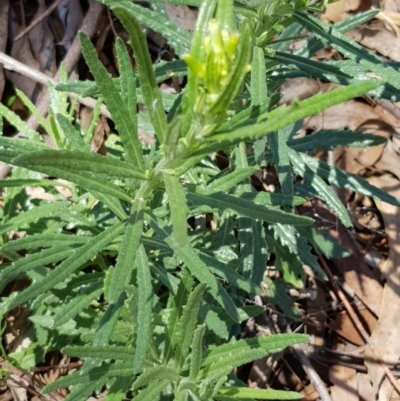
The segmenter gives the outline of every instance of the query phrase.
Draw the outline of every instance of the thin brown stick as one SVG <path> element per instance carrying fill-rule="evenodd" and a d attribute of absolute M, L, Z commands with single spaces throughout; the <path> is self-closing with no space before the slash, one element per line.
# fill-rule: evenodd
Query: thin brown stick
<path fill-rule="evenodd" d="M 329 393 L 324 383 L 312 365 L 310 361 L 305 352 L 300 344 L 296 344 L 291 347 L 295 355 L 302 366 L 303 370 L 305 371 L 318 394 L 319 394 L 321 401 L 332 401 Z M 292 331 L 289 325 L 287 325 L 287 330 L 290 334 Z"/>
<path fill-rule="evenodd" d="M 397 381 L 395 377 L 389 368 L 384 362 L 381 357 L 378 351 L 370 339 L 368 334 L 364 327 L 344 293 L 337 283 L 332 274 L 326 262 L 319 253 L 318 258 L 320 263 L 323 269 L 327 275 L 335 291 L 345 307 L 353 323 L 360 334 L 364 340 L 366 344 L 368 344 L 375 357 L 377 361 L 381 366 L 384 371 L 386 376 L 396 391 L 400 394 L 400 385 Z"/>
<path fill-rule="evenodd" d="M 15 37 L 14 42 L 18 41 L 19 40 L 23 37 L 38 24 L 50 14 L 51 14 L 53 10 L 57 7 L 62 0 L 56 0 L 43 14 L 39 15 L 36 19 L 31 22 L 31 24 L 27 27 Z"/>

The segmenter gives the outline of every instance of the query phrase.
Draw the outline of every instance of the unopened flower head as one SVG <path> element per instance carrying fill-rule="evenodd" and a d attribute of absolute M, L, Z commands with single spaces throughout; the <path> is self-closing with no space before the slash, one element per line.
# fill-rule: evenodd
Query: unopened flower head
<path fill-rule="evenodd" d="M 226 28 L 222 30 L 217 20 L 211 20 L 208 27 L 208 31 L 203 40 L 202 47 L 203 52 L 201 61 L 189 54 L 184 55 L 184 59 L 191 72 L 200 79 L 199 85 L 204 92 L 202 102 L 202 106 L 209 106 L 213 104 L 223 90 L 226 84 L 226 79 L 229 75 L 235 60 L 235 54 L 239 38 L 238 34 L 229 32 Z"/>

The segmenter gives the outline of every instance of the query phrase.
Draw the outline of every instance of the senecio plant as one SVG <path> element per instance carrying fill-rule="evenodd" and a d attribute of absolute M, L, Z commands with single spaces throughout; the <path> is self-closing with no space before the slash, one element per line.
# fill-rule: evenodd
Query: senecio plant
<path fill-rule="evenodd" d="M 260 1 L 202 0 L 194 36 L 170 22 L 161 4 L 154 1 L 148 9 L 129 1 L 103 0 L 121 21 L 129 35 L 137 70 L 133 71 L 128 49 L 119 37 L 115 44 L 120 77 L 112 78 L 98 59 L 94 47 L 84 34 L 80 34 L 82 52 L 95 81 L 67 82 L 48 88 L 52 103 L 46 120 L 22 93 L 17 93 L 41 125 L 41 133 L 32 130 L 15 114 L 0 104 L 0 114 L 22 134 L 16 138 L 0 136 L 0 159 L 13 167 L 10 177 L 0 181 L 5 190 L 0 232 L 2 236 L 0 282 L 3 297 L 0 306 L 3 317 L 25 303 L 31 323 L 29 347 L 5 356 L 22 369 L 29 369 L 42 361 L 47 350 L 58 349 L 65 355 L 85 360 L 80 370 L 47 385 L 42 391 L 48 393 L 62 387 L 69 387 L 68 401 L 84 401 L 91 393 L 107 390 L 106 401 L 124 400 L 127 395 L 136 401 L 175 400 L 301 399 L 299 393 L 249 388 L 232 374 L 235 368 L 308 339 L 304 334 L 280 334 L 240 339 L 240 323 L 264 310 L 252 302 L 256 295 L 265 295 L 287 315 L 299 318 L 299 312 L 285 292 L 285 286 L 304 287 L 306 278 L 302 266 L 308 264 L 320 280 L 326 279 L 316 260 L 316 251 L 328 257 L 342 257 L 345 253 L 326 232 L 313 228 L 313 217 L 296 215 L 295 207 L 316 196 L 348 227 L 351 223 L 347 211 L 329 185 L 345 187 L 399 206 L 398 201 L 365 181 L 307 155 L 317 148 L 330 149 L 335 146 L 370 146 L 383 142 L 380 137 L 348 131 L 318 132 L 301 139 L 292 138 L 304 117 L 316 114 L 328 107 L 364 94 L 399 101 L 400 78 L 396 70 L 346 37 L 344 32 L 372 18 L 378 10 L 365 12 L 329 27 L 312 15 L 324 9 L 325 0 L 309 7 L 306 0 Z M 278 107 L 280 85 L 299 75 L 341 84 L 338 89 Z M 164 35 L 177 55 L 177 60 L 152 65 L 141 23 Z M 118 134 L 108 136 L 106 157 L 90 151 L 89 144 L 103 103 L 107 106 Z M 75 105 L 69 105 L 67 91 L 99 99 L 90 126 L 84 130 L 74 118 Z M 256 191 L 254 174 L 270 164 L 275 166 L 280 185 L 274 193 Z M 157 84 L 174 77 L 188 77 L 183 92 L 176 95 L 161 92 Z M 343 55 L 343 60 L 321 63 L 309 58 L 328 43 Z M 281 278 L 273 280 L 264 277 L 267 260 L 272 253 Z M 42 187 L 48 200 L 29 198 L 25 187 Z M 138 127 L 155 136 L 152 146 L 143 146 L 138 137 Z M 301 34 L 306 44 L 292 55 L 286 52 L 291 42 Z M 47 135 L 54 145 L 51 149 L 42 138 Z M 138 112 L 137 103 L 145 105 L 145 112 Z M 188 5 L 198 5 L 198 1 L 179 1 Z M 216 164 L 216 153 L 225 163 Z M 371 71 L 377 79 L 367 78 Z M 14 232 L 26 232 L 16 238 Z M 261 282 L 268 293 L 261 292 Z"/>

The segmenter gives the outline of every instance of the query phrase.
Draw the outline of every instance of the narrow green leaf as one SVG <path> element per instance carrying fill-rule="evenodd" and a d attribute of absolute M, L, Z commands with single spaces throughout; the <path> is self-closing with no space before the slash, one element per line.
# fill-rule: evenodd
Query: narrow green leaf
<path fill-rule="evenodd" d="M 287 290 L 287 285 L 283 279 L 276 279 L 272 280 L 267 277 L 265 277 L 263 282 L 266 289 L 266 297 L 269 303 L 279 308 L 282 312 L 288 316 L 295 318 L 300 318 L 301 314 L 298 308 L 294 304 L 293 299 L 288 295 Z"/>
<path fill-rule="evenodd" d="M 218 390 L 215 398 L 224 397 L 232 397 L 232 399 L 241 400 L 248 400 L 249 398 L 253 398 L 267 400 L 298 400 L 304 398 L 300 393 L 289 391 L 283 391 L 268 389 L 260 389 L 241 387 L 229 387 L 225 388 L 223 387 Z M 222 401 L 225 398 L 221 398 Z"/>
<path fill-rule="evenodd" d="M 139 22 L 144 25 L 159 33 L 167 40 L 169 45 L 174 49 L 176 54 L 181 58 L 183 54 L 189 52 L 191 41 L 191 36 L 189 32 L 179 26 L 168 18 L 168 16 L 128 1 L 122 1 L 117 4 L 124 7 L 127 13 L 134 15 Z M 115 2 L 108 0 L 106 2 L 110 4 L 111 9 L 114 11 Z"/>
<path fill-rule="evenodd" d="M 104 360 L 109 359 L 114 359 L 123 361 L 128 362 L 132 362 L 134 357 L 134 351 L 132 347 L 126 346 L 94 346 L 87 345 L 83 346 L 67 346 L 62 349 L 63 354 L 74 357 L 85 358 L 91 358 Z"/>
<path fill-rule="evenodd" d="M 209 271 L 206 265 L 201 260 L 192 247 L 188 244 L 184 247 L 179 247 L 169 238 L 170 232 L 168 228 L 166 228 L 164 222 L 156 218 L 153 214 L 148 213 L 149 220 L 152 227 L 157 233 L 175 253 L 176 256 L 183 261 L 190 271 L 192 275 L 196 277 L 200 283 L 204 283 L 208 285 L 208 291 L 214 298 L 226 311 L 230 315 L 233 320 L 238 321 L 238 313 L 235 305 L 223 286 L 219 282 Z"/>
<path fill-rule="evenodd" d="M 249 218 L 238 218 L 238 238 L 240 245 L 240 259 L 243 275 L 258 286 L 261 282 L 266 269 L 267 257 L 267 245 L 265 238 L 263 223 Z"/>
<path fill-rule="evenodd" d="M 160 393 L 170 384 L 170 380 L 163 380 L 159 382 L 153 382 L 151 386 L 146 387 L 144 390 L 140 391 L 139 390 L 139 394 L 135 396 L 135 401 L 158 401 L 160 396 Z"/>
<path fill-rule="evenodd" d="M 134 208 L 134 213 L 128 220 L 119 250 L 116 265 L 112 275 L 109 291 L 109 298 L 110 302 L 116 302 L 123 289 L 131 280 L 132 273 L 134 269 L 134 263 L 138 250 L 143 229 L 143 210 L 144 204 L 138 201 Z"/>
<path fill-rule="evenodd" d="M 173 229 L 172 235 L 174 240 L 179 246 L 183 246 L 188 243 L 187 226 L 187 213 L 188 211 L 186 203 L 186 195 L 184 189 L 177 176 L 164 172 L 163 175 L 165 187 L 168 197 L 168 201 L 170 210 Z"/>
<path fill-rule="evenodd" d="M 189 191 L 187 194 L 187 199 L 195 205 L 206 205 L 221 210 L 231 210 L 238 215 L 272 223 L 279 222 L 283 224 L 304 225 L 308 225 L 313 224 L 313 220 L 309 218 L 288 213 L 286 213 L 278 209 L 268 208 L 268 207 L 255 204 L 249 204 L 249 202 L 241 198 L 219 192 L 211 195 L 205 196 L 193 191 L 189 187 Z"/>
<path fill-rule="evenodd" d="M 10 108 L 0 103 L 0 115 L 2 116 L 13 126 L 20 132 L 29 139 L 33 141 L 38 141 L 38 142 L 42 141 L 40 135 L 34 130 L 28 126 L 26 122 L 21 119 L 17 114 L 10 110 Z"/>
<path fill-rule="evenodd" d="M 379 13 L 379 9 L 373 9 L 363 12 L 357 13 L 350 17 L 342 20 L 333 24 L 333 27 L 339 31 L 339 32 L 344 33 L 361 25 L 364 24 L 372 19 Z M 311 58 L 315 53 L 324 48 L 324 43 L 319 39 L 315 37 L 310 38 L 301 49 L 295 52 L 296 55 L 305 57 L 306 58 Z"/>
<path fill-rule="evenodd" d="M 49 148 L 47 144 L 43 142 L 35 141 L 22 138 L 12 138 L 0 136 L 0 145 L 7 149 L 17 150 L 21 153 L 27 153 L 40 150 Z"/>
<path fill-rule="evenodd" d="M 214 381 L 219 379 L 231 373 L 234 368 L 240 366 L 244 365 L 251 362 L 262 358 L 269 354 L 267 351 L 261 348 L 256 348 L 254 349 L 246 349 L 234 350 L 230 355 L 226 355 L 225 361 L 220 360 L 216 361 L 209 366 L 207 366 L 200 371 L 198 376 L 198 380 L 205 380 Z"/>
<path fill-rule="evenodd" d="M 291 284 L 294 288 L 304 288 L 305 281 L 306 277 L 303 267 L 303 265 L 299 258 L 296 254 L 290 252 L 286 246 L 282 246 L 279 242 L 275 242 L 270 237 L 267 242 L 272 242 L 272 245 L 275 249 L 276 258 L 275 265 L 276 269 L 281 272 L 281 277 L 284 279 L 285 283 Z"/>
<path fill-rule="evenodd" d="M 88 398 L 95 390 L 99 385 L 97 382 L 91 382 L 86 384 L 74 386 L 72 390 L 64 400 L 65 401 L 79 401 L 88 399 Z M 104 383 L 104 384 L 108 381 L 105 377 L 105 379 L 103 379 Z"/>
<path fill-rule="evenodd" d="M 135 380 L 133 388 L 137 389 L 144 386 L 151 385 L 148 387 L 152 387 L 153 383 L 159 380 L 166 379 L 172 382 L 179 382 L 180 378 L 179 374 L 173 369 L 167 366 L 161 365 L 159 366 L 155 366 L 151 368 L 143 370 L 143 373 Z"/>
<path fill-rule="evenodd" d="M 345 207 L 340 200 L 329 186 L 325 182 L 321 177 L 317 175 L 310 169 L 308 165 L 304 163 L 298 153 L 289 149 L 289 152 L 291 163 L 295 172 L 304 178 L 317 192 L 320 197 L 325 200 L 327 206 L 333 210 L 338 216 L 342 222 L 346 227 L 350 227 L 352 225 L 350 217 Z"/>
<path fill-rule="evenodd" d="M 37 267 L 44 266 L 51 263 L 55 263 L 67 258 L 73 250 L 66 245 L 60 244 L 44 251 L 26 255 L 24 258 L 19 259 L 0 271 L 0 291 L 2 291 L 9 282 L 18 277 L 19 275 Z"/>
<path fill-rule="evenodd" d="M 137 134 L 137 128 L 134 123 L 135 119 L 135 115 L 130 115 L 128 109 L 110 75 L 98 59 L 96 51 L 89 39 L 82 31 L 79 35 L 82 52 L 100 90 L 105 103 L 113 117 L 114 122 L 123 142 L 127 160 L 135 167 L 141 170 L 144 168 L 144 161 L 141 146 Z"/>
<path fill-rule="evenodd" d="M 121 203 L 117 197 L 106 194 L 105 193 L 96 191 L 92 189 L 90 191 L 94 197 L 104 204 L 107 207 L 121 220 L 125 220 L 128 216 L 122 206 Z"/>
<path fill-rule="evenodd" d="M 205 330 L 205 325 L 200 325 L 195 330 L 191 346 L 191 356 L 189 374 L 189 379 L 195 381 L 197 377 L 200 370 L 202 358 L 202 351 L 203 345 L 202 343 Z"/>
<path fill-rule="evenodd" d="M 356 61 L 360 64 L 369 68 L 370 71 L 373 72 L 386 81 L 388 85 L 400 89 L 400 85 L 398 82 L 398 72 L 394 69 L 390 67 L 385 63 L 376 55 L 366 49 L 331 26 L 325 24 L 315 17 L 300 12 L 296 12 L 292 15 L 294 19 L 308 30 L 313 33 L 326 44 L 329 43 L 329 45 L 344 55 L 344 56 Z"/>
<path fill-rule="evenodd" d="M 252 106 L 259 106 L 266 103 L 268 100 L 268 96 L 266 76 L 266 71 L 265 62 L 264 51 L 261 47 L 253 46 L 253 52 L 252 65 L 250 86 L 251 92 L 251 100 Z"/>
<path fill-rule="evenodd" d="M 16 216 L 12 218 L 7 222 L 0 227 L 0 235 L 6 233 L 10 231 L 18 231 L 18 229 L 23 228 L 34 222 L 35 222 L 42 218 L 49 218 L 69 205 L 69 201 L 63 201 L 65 202 L 49 203 L 43 204 L 27 211 L 22 211 Z"/>
<path fill-rule="evenodd" d="M 130 117 L 135 127 L 133 132 L 137 132 L 137 108 L 136 85 L 136 78 L 133 72 L 130 57 L 123 41 L 121 38 L 117 37 L 116 42 L 116 50 L 117 54 L 120 77 L 120 92 L 127 109 Z"/>
<path fill-rule="evenodd" d="M 103 315 L 101 319 L 92 342 L 92 346 L 105 346 L 109 345 L 110 339 L 118 320 L 123 306 L 126 298 L 125 292 L 122 292 L 117 302 L 109 305 L 106 311 Z M 90 374 L 94 369 L 102 363 L 96 359 L 87 358 L 79 373 L 82 375 Z M 130 378 L 132 375 L 132 362 L 129 363 L 130 371 Z M 124 363 L 117 362 L 115 365 Z M 74 388 L 71 394 L 76 390 Z"/>
<path fill-rule="evenodd" d="M 330 184 L 345 188 L 383 201 L 396 206 L 400 206 L 400 201 L 386 192 L 370 184 L 364 179 L 353 174 L 348 173 L 340 169 L 330 166 L 325 163 L 307 155 L 300 153 L 298 155 L 303 163 L 315 174 L 328 181 Z"/>
<path fill-rule="evenodd" d="M 89 151 L 89 147 L 85 143 L 80 133 L 72 124 L 67 117 L 59 113 L 56 116 L 57 121 L 64 133 L 64 134 L 72 148 L 72 149 L 80 151 L 85 151 L 85 150 Z"/>
<path fill-rule="evenodd" d="M 43 150 L 19 156 L 12 162 L 17 165 L 35 170 L 38 167 L 53 167 L 71 172 L 92 172 L 96 174 L 101 174 L 114 178 L 130 178 L 143 180 L 147 178 L 142 171 L 133 168 L 129 163 L 120 161 L 110 156 L 104 156 L 91 152 L 67 151 L 63 150 L 58 151 L 50 150 Z"/>
<path fill-rule="evenodd" d="M 102 180 L 97 176 L 89 172 L 72 172 L 57 168 L 53 167 L 44 167 L 43 166 L 32 168 L 32 169 L 52 176 L 61 178 L 81 186 L 86 189 L 92 191 L 97 191 L 116 198 L 130 202 L 134 200 L 118 186 L 110 181 Z"/>
<path fill-rule="evenodd" d="M 138 373 L 141 369 L 146 355 L 149 342 L 152 315 L 153 293 L 153 289 L 151 283 L 151 275 L 146 252 L 143 245 L 140 245 L 136 256 L 135 263 L 137 271 L 138 303 L 138 313 L 137 328 L 135 348 L 135 356 L 133 366 L 133 372 Z"/>
<path fill-rule="evenodd" d="M 288 250 L 295 255 L 298 255 L 304 264 L 311 267 L 312 269 L 320 279 L 326 281 L 327 277 L 325 273 L 319 265 L 316 256 L 311 252 L 312 250 L 310 246 L 306 242 L 307 237 L 300 235 L 296 227 L 288 225 L 283 225 L 278 223 L 270 226 L 273 231 L 273 237 L 278 240 L 279 240 L 281 244 L 286 246 L 290 249 Z"/>
<path fill-rule="evenodd" d="M 188 296 L 192 289 L 194 283 L 194 279 L 189 273 L 188 269 L 184 269 L 178 288 L 176 295 L 170 293 L 168 300 L 168 307 L 171 311 L 167 327 L 167 332 L 166 343 L 164 351 L 164 362 L 168 363 L 168 362 L 172 356 L 173 350 L 178 340 L 179 326 L 179 318 L 182 314 L 184 304 L 186 304 Z"/>
<path fill-rule="evenodd" d="M 265 114 L 271 107 L 279 101 L 279 97 L 277 95 L 273 95 L 272 97 L 267 99 L 264 103 L 258 106 L 254 106 L 252 105 L 242 110 L 229 119 L 220 126 L 218 128 L 216 132 L 225 132 L 231 130 L 235 127 L 239 127 L 242 125 L 248 125 L 252 123 L 256 122 L 258 117 Z"/>
<path fill-rule="evenodd" d="M 305 137 L 293 140 L 289 140 L 287 144 L 292 149 L 298 152 L 305 152 L 312 151 L 316 149 L 323 149 L 330 150 L 335 147 L 349 146 L 352 147 L 359 147 L 376 146 L 385 143 L 387 139 L 376 135 L 368 134 L 346 130 L 327 130 L 325 131 L 320 131 L 310 135 L 305 136 Z"/>
<path fill-rule="evenodd" d="M 307 199 L 297 196 L 288 196 L 278 193 L 256 192 L 248 193 L 242 193 L 241 198 L 250 202 L 255 202 L 256 204 L 268 206 L 298 206 L 303 204 Z"/>
<path fill-rule="evenodd" d="M 184 306 L 182 315 L 179 324 L 180 328 L 179 333 L 179 338 L 176 345 L 175 358 L 179 373 L 181 371 L 187 356 L 188 356 L 189 350 L 197 323 L 199 307 L 203 297 L 207 284 L 201 283 L 190 293 L 187 304 Z"/>
<path fill-rule="evenodd" d="M 106 364 L 103 366 L 97 367 L 88 372 L 79 371 L 63 377 L 49 384 L 42 389 L 43 394 L 47 394 L 60 388 L 81 384 L 89 385 L 89 384 L 94 382 L 97 384 L 108 378 L 118 377 L 120 376 L 128 378 L 132 378 L 132 368 L 130 363 L 123 362 L 125 363 Z"/>
<path fill-rule="evenodd" d="M 53 181 L 45 179 L 38 179 L 27 178 L 23 179 L 0 179 L 0 188 L 21 187 L 19 186 L 25 187 L 29 186 L 30 187 L 57 187 L 55 186 L 62 187 L 67 187 L 69 186 L 65 184 L 60 182 Z"/>
<path fill-rule="evenodd" d="M 113 240 L 114 238 L 122 233 L 124 226 L 123 222 L 118 222 L 98 235 L 92 238 L 83 246 L 75 250 L 71 251 L 71 255 L 53 270 L 46 275 L 46 277 L 39 281 L 34 282 L 31 286 L 21 292 L 15 297 L 11 299 L 7 306 L 7 311 L 8 311 L 19 305 L 44 293 L 66 279 L 75 271 L 83 266 L 83 264 L 93 257 Z"/>
<path fill-rule="evenodd" d="M 156 78 L 157 83 L 159 83 L 172 78 L 173 77 L 183 77 L 187 75 L 188 71 L 186 63 L 182 60 L 174 60 L 169 62 L 161 61 L 154 65 L 154 71 Z"/>
<path fill-rule="evenodd" d="M 103 292 L 103 285 L 102 281 L 98 281 L 93 283 L 85 288 L 82 294 L 77 295 L 69 302 L 64 304 L 58 309 L 56 313 L 53 317 L 54 322 L 52 328 L 56 328 L 66 323 L 73 318 L 90 305 L 90 303 L 96 299 L 98 299 Z"/>
<path fill-rule="evenodd" d="M 154 128 L 157 137 L 160 143 L 164 143 L 165 136 L 167 131 L 167 124 L 160 93 L 152 67 L 152 63 L 147 48 L 146 38 L 139 24 L 136 19 L 136 14 L 133 8 L 135 5 L 129 2 L 110 3 L 112 10 L 121 21 L 130 36 L 130 43 L 134 51 L 134 55 L 138 70 L 137 74 L 143 93 L 144 102 Z"/>
<path fill-rule="evenodd" d="M 220 345 L 206 351 L 203 359 L 202 366 L 205 367 L 209 366 L 216 362 L 226 360 L 234 360 L 235 353 L 243 351 L 243 350 L 248 351 L 259 348 L 270 354 L 279 352 L 287 347 L 296 344 L 309 342 L 309 337 L 302 334 L 277 334 L 267 337 L 255 337 L 247 339 L 242 339 L 235 342 L 231 342 L 226 344 Z"/>
<path fill-rule="evenodd" d="M 331 82 L 346 84 L 354 77 L 346 73 L 342 70 L 336 66 L 321 62 L 316 61 L 291 54 L 284 53 L 280 52 L 276 52 L 270 59 L 278 64 L 281 64 L 291 66 L 295 66 L 299 70 L 307 73 L 314 77 L 325 80 Z"/>
<path fill-rule="evenodd" d="M 208 195 L 212 194 L 216 192 L 228 192 L 232 188 L 245 179 L 248 178 L 257 171 L 260 170 L 258 166 L 239 168 L 232 172 L 223 176 L 212 181 L 206 186 L 201 186 L 197 187 L 196 192 L 200 193 L 203 195 Z"/>
<path fill-rule="evenodd" d="M 8 251 L 6 252 L 12 251 L 27 250 L 47 247 L 51 248 L 55 247 L 59 245 L 69 246 L 75 244 L 80 244 L 86 242 L 90 237 L 89 237 L 59 233 L 55 234 L 38 234 L 30 235 L 20 238 L 14 240 L 1 246 L 1 250 Z"/>
<path fill-rule="evenodd" d="M 37 108 L 29 98 L 22 91 L 17 88 L 15 88 L 16 93 L 18 97 L 22 100 L 23 103 L 37 120 L 39 123 L 52 138 L 52 132 L 50 124 L 48 122 L 44 116 L 39 112 Z"/>
<path fill-rule="evenodd" d="M 251 280 L 244 277 L 238 273 L 230 266 L 209 255 L 204 252 L 199 252 L 198 254 L 200 258 L 208 267 L 208 269 L 216 275 L 221 277 L 228 283 L 247 292 L 249 294 L 256 294 L 261 295 L 260 290 L 255 282 L 251 281 Z M 265 266 L 263 266 L 263 270 L 265 271 Z"/>
<path fill-rule="evenodd" d="M 286 139 L 283 134 L 283 132 L 279 131 L 268 136 L 268 142 L 270 147 L 273 154 L 273 162 L 275 165 L 277 172 L 282 194 L 286 196 L 293 197 L 294 195 L 293 182 L 293 178 L 288 151 L 288 147 L 286 143 Z M 292 207 L 285 207 L 285 211 L 289 212 L 292 211 Z"/>
<path fill-rule="evenodd" d="M 210 272 L 207 267 L 199 257 L 192 247 L 188 244 L 183 247 L 177 247 L 168 237 L 165 240 L 169 246 L 173 249 L 177 257 L 181 259 L 194 276 L 202 283 L 207 284 L 208 288 L 207 289 L 216 301 L 225 308 L 230 317 L 236 321 L 238 321 L 238 312 L 231 298 L 221 284 Z"/>

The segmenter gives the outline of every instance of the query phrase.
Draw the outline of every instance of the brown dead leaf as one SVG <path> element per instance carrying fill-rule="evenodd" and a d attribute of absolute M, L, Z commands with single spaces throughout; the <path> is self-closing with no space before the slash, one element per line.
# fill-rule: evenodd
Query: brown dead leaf
<path fill-rule="evenodd" d="M 333 152 L 334 156 L 335 166 L 356 175 L 366 168 L 373 166 L 381 157 L 385 144 L 372 147 L 360 148 L 347 147 L 341 148 L 335 148 Z M 355 131 L 360 131 L 380 136 L 387 139 L 389 136 L 392 128 L 378 119 L 364 121 L 360 126 L 354 128 Z M 362 103 L 356 102 L 359 106 Z M 357 107 L 355 107 L 356 113 L 357 111 Z"/>
<path fill-rule="evenodd" d="M 47 19 L 43 19 L 30 30 L 28 34 L 29 42 L 33 57 L 39 62 L 41 72 L 49 72 L 51 76 L 54 76 L 57 70 L 55 55 L 55 44 L 53 35 L 47 23 Z M 38 9 L 35 15 L 34 19 L 36 19 L 46 11 L 46 5 L 44 0 L 40 0 Z"/>
<path fill-rule="evenodd" d="M 340 365 L 333 365 L 330 370 L 330 380 L 333 384 L 330 390 L 332 401 L 359 401 L 356 374 L 356 370 L 351 368 Z"/>
<path fill-rule="evenodd" d="M 399 318 L 400 302 L 400 210 L 399 208 L 380 201 L 375 201 L 384 221 L 389 245 L 389 257 L 384 265 L 382 273 L 387 280 L 384 289 L 382 304 L 377 325 L 371 336 L 371 340 L 384 362 L 389 363 L 397 363 L 400 356 L 400 322 Z M 392 387 L 384 377 L 384 372 L 382 367 L 377 362 L 370 348 L 367 346 L 365 363 L 368 369 L 368 374 L 373 384 L 375 394 L 378 395 L 380 400 L 389 400 L 392 391 Z M 385 191 L 398 199 L 400 198 L 400 181 L 389 174 L 379 177 L 371 177 L 368 179 L 370 183 Z M 381 386 L 383 378 L 385 383 Z"/>
<path fill-rule="evenodd" d="M 300 392 L 302 395 L 303 396 L 302 401 L 316 401 L 320 399 L 319 393 L 317 391 L 312 383 L 311 383 L 307 386 Z"/>
<path fill-rule="evenodd" d="M 30 46 L 28 37 L 24 36 L 19 40 L 13 43 L 10 56 L 35 70 L 40 70 L 40 65 L 33 55 Z M 14 72 L 6 71 L 6 76 L 14 85 L 25 93 L 28 97 L 34 101 L 39 95 L 39 85 L 35 82 L 26 77 Z M 9 23 L 11 34 L 9 35 L 13 38 L 24 28 L 19 25 L 17 16 L 11 8 L 10 15 L 11 20 Z"/>
<path fill-rule="evenodd" d="M 378 24 L 374 24 L 373 28 L 363 26 L 349 32 L 345 35 L 350 37 L 366 48 L 373 50 L 386 57 L 394 61 L 400 61 L 400 39 L 394 33 L 390 32 L 385 28 L 384 23 Z"/>
<path fill-rule="evenodd" d="M 359 346 L 365 343 L 363 339 L 360 335 L 353 322 L 346 311 L 337 316 L 335 320 L 330 325 L 331 329 L 333 330 L 340 336 L 351 343 Z M 357 314 L 360 319 L 363 323 L 367 331 L 371 333 L 376 326 L 377 322 L 377 318 L 373 315 L 371 311 L 364 306 L 365 305 L 360 304 L 357 308 Z"/>
<path fill-rule="evenodd" d="M 341 0 L 334 3 L 328 4 L 326 11 L 322 16 L 321 14 L 321 20 L 327 23 L 332 22 L 336 22 L 340 21 L 345 10 L 345 6 L 346 0 Z"/>
<path fill-rule="evenodd" d="M 63 0 L 57 8 L 60 19 L 65 29 L 64 34 L 62 40 L 59 44 L 64 46 L 67 51 L 70 47 L 75 36 L 77 32 L 81 26 L 83 21 L 83 13 L 80 0 Z"/>
<path fill-rule="evenodd" d="M 357 381 L 358 394 L 359 396 L 360 401 L 376 401 L 376 400 L 370 380 L 367 374 L 361 373 L 357 373 L 356 377 Z"/>
<path fill-rule="evenodd" d="M 192 33 L 193 34 L 196 23 L 197 17 L 195 13 L 187 6 L 168 3 L 164 3 L 164 7 L 170 19 L 182 28 Z"/>

